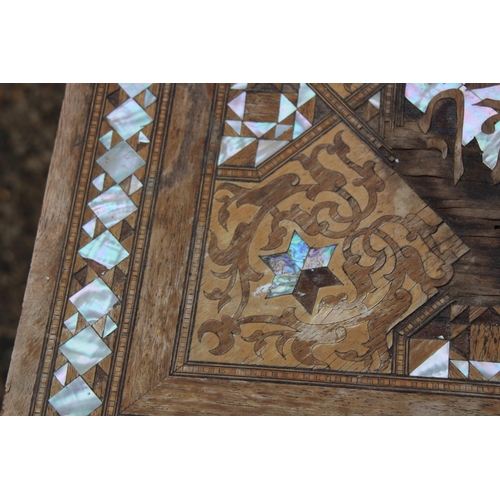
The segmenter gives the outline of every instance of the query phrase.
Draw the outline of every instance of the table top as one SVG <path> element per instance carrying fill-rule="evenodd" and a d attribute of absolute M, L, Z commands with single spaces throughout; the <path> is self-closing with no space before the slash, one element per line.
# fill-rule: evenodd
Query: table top
<path fill-rule="evenodd" d="M 500 85 L 492 84 L 124 84 L 68 85 L 60 121 L 24 305 L 6 389 L 3 411 L 5 415 L 100 415 L 477 414 L 497 414 L 500 409 L 500 167 Z"/>

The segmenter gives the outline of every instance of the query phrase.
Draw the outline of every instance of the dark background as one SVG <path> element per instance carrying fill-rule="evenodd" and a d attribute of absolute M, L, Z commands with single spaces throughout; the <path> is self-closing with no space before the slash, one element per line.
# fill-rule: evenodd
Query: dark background
<path fill-rule="evenodd" d="M 55 139 L 64 94 L 65 84 L 0 84 L 0 407 L 3 399 L 5 384 L 21 310 L 43 198 L 48 171 Z"/>

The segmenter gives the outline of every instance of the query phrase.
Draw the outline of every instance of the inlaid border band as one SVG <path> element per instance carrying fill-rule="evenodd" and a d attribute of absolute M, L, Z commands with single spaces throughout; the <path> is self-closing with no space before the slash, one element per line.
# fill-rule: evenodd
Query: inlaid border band
<path fill-rule="evenodd" d="M 151 222 L 153 205 L 171 103 L 172 84 L 97 84 L 95 89 L 85 141 L 66 238 L 66 243 L 50 317 L 50 327 L 43 350 L 31 411 L 33 415 L 54 414 L 116 414 L 127 349 L 130 343 L 131 331 Z M 97 397 L 87 382 L 89 378 L 102 389 Z M 107 369 L 100 368 L 103 359 Z"/>

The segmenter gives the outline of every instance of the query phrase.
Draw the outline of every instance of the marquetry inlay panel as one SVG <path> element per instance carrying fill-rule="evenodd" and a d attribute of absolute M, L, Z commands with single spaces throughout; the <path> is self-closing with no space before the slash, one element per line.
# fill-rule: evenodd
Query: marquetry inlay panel
<path fill-rule="evenodd" d="M 133 414 L 143 395 L 154 393 L 166 380 L 176 384 L 224 379 L 240 384 L 266 382 L 355 388 L 500 397 L 500 309 L 493 294 L 483 305 L 479 292 L 468 302 L 456 293 L 475 260 L 477 223 L 462 227 L 447 216 L 448 200 L 433 205 L 432 189 L 420 190 L 415 179 L 427 157 L 445 171 L 453 160 L 454 172 L 440 194 L 455 188 L 460 204 L 460 187 L 470 181 L 462 167 L 461 130 L 452 129 L 456 137 L 451 161 L 449 144 L 429 127 L 440 100 L 451 96 L 466 108 L 456 111 L 456 122 L 466 128 L 471 119 L 470 91 L 496 111 L 487 111 L 487 124 L 473 133 L 493 172 L 493 160 L 485 153 L 497 147 L 498 115 L 490 93 L 469 87 L 406 87 L 402 84 L 235 84 L 194 86 L 162 84 L 100 84 L 95 87 L 62 256 L 31 401 L 32 415 L 112 415 L 125 411 Z M 154 289 L 174 282 L 157 272 L 159 257 L 173 262 L 176 293 L 163 295 Z M 411 98 L 421 116 L 404 122 Z M 139 321 L 160 309 L 166 321 Z M 475 283 L 493 288 L 483 271 Z M 417 98 L 417 90 L 427 99 L 423 105 Z M 493 238 L 497 225 L 486 234 Z M 488 187 L 490 199 L 497 192 Z"/>
<path fill-rule="evenodd" d="M 357 137 L 341 123 L 317 139 L 263 182 L 256 185 L 239 182 L 216 182 L 201 279 L 187 355 L 187 361 L 295 368 L 317 368 L 338 371 L 391 373 L 392 328 L 436 293 L 452 277 L 452 264 L 468 249 L 427 205 Z"/>

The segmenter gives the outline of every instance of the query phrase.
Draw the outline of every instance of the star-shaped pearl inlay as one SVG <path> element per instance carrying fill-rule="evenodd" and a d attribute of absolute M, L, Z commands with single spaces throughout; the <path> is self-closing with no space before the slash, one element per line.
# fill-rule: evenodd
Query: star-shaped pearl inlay
<path fill-rule="evenodd" d="M 310 248 L 298 234 L 294 232 L 287 252 L 266 256 L 261 256 L 262 259 L 275 275 L 269 291 L 266 298 L 270 298 L 290 294 L 296 298 L 311 315 L 314 308 L 319 289 L 323 287 L 342 284 L 328 267 L 336 246 L 332 245 L 319 248 Z"/>

